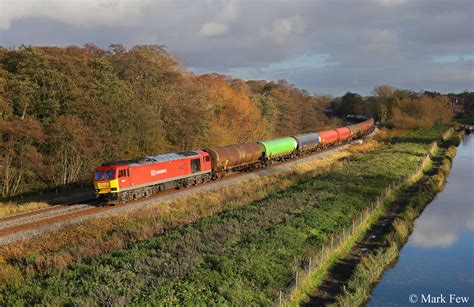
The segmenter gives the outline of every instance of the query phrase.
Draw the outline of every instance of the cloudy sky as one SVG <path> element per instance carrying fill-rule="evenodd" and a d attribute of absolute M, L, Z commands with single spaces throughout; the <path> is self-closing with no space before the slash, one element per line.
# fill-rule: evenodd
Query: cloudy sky
<path fill-rule="evenodd" d="M 289 0 L 63 0 L 0 0 L 0 45 L 11 47 L 23 44 L 40 45 L 82 45 L 88 41 L 105 48 L 111 43 L 119 42 L 129 47 L 138 44 L 163 44 L 191 70 L 197 73 L 216 72 L 246 79 L 286 80 L 313 93 L 339 95 L 351 90 L 368 95 L 376 85 L 387 84 L 402 88 L 417 90 L 455 91 L 474 90 L 474 0 Z"/>

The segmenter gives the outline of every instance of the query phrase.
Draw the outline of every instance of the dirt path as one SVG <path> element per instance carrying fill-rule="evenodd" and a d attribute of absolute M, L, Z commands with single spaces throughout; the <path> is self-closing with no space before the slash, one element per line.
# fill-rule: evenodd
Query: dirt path
<path fill-rule="evenodd" d="M 309 295 L 310 299 L 308 303 L 302 304 L 305 306 L 325 306 L 335 302 L 335 297 L 340 294 L 353 274 L 357 266 L 365 255 L 383 247 L 387 247 L 386 236 L 393 231 L 392 221 L 404 211 L 408 198 L 419 191 L 420 187 L 432 176 L 436 174 L 436 171 L 441 165 L 446 148 L 440 148 L 440 154 L 434 159 L 432 168 L 425 173 L 416 183 L 401 192 L 395 201 L 387 208 L 385 213 L 375 222 L 371 226 L 362 239 L 353 246 L 348 254 L 338 260 L 338 261 L 330 270 L 327 276 L 319 287 L 313 294 Z"/>

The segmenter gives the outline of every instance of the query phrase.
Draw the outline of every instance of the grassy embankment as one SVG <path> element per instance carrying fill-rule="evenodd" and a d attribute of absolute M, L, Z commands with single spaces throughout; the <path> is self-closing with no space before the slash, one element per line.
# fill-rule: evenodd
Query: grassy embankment
<path fill-rule="evenodd" d="M 10 215 L 17 214 L 24 212 L 31 211 L 43 208 L 49 207 L 49 204 L 44 202 L 30 202 L 21 204 L 13 202 L 0 202 L 0 218 L 3 217 Z"/>
<path fill-rule="evenodd" d="M 455 146 L 459 145 L 461 134 L 455 133 L 450 136 L 446 134 L 443 144 L 434 154 L 432 168 L 427 172 L 412 185 L 410 190 L 406 189 L 397 195 L 397 199 L 403 202 L 400 212 L 395 217 L 389 232 L 385 234 L 385 241 L 383 245 L 361 259 L 347 285 L 344 290 L 335 298 L 334 306 L 362 306 L 370 297 L 370 293 L 373 287 L 380 278 L 385 270 L 393 263 L 398 256 L 400 250 L 406 242 L 413 229 L 415 221 L 425 208 L 443 188 L 457 150 Z"/>
<path fill-rule="evenodd" d="M 337 167 L 324 173 L 314 174 L 298 185 L 273 193 L 244 207 L 209 216 L 189 224 L 182 225 L 159 236 L 133 244 L 127 244 L 127 248 L 83 261 L 76 260 L 63 269 L 41 270 L 34 266 L 40 255 L 17 261 L 11 261 L 4 266 L 15 279 L 9 279 L 0 288 L 1 303 L 76 303 L 98 302 L 103 303 L 201 304 L 207 303 L 253 304 L 273 304 L 279 293 L 292 283 L 295 271 L 304 265 L 304 259 L 320 250 L 321 246 L 326 245 L 329 237 L 351 224 L 353 219 L 358 217 L 362 209 L 375 200 L 381 190 L 416 169 L 423 157 L 430 142 L 438 137 L 443 127 L 431 130 L 419 130 L 402 137 L 394 137 L 388 142 L 371 151 L 357 153 L 347 157 L 345 168 Z M 37 274 L 28 274 L 31 269 Z M 246 189 L 254 190 L 249 184 Z"/>

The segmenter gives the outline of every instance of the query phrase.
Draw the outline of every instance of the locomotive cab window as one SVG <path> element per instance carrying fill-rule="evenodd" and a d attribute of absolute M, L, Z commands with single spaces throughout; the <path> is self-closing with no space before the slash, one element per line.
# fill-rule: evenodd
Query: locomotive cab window
<path fill-rule="evenodd" d="M 109 170 L 105 171 L 96 171 L 95 174 L 95 180 L 110 180 L 115 179 L 115 171 L 113 170 Z"/>
<path fill-rule="evenodd" d="M 195 159 L 191 160 L 191 167 L 192 173 L 193 173 L 201 171 L 201 163 L 200 159 Z"/>
<path fill-rule="evenodd" d="M 206 156 L 205 159 L 206 162 L 209 162 L 210 160 L 209 156 Z"/>

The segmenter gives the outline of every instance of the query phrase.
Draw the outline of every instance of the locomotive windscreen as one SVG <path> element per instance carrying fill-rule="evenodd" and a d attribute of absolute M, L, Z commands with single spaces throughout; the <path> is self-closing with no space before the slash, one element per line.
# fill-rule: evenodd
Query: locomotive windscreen
<path fill-rule="evenodd" d="M 108 170 L 106 171 L 96 171 L 95 174 L 95 180 L 110 180 L 115 179 L 115 170 Z"/>

